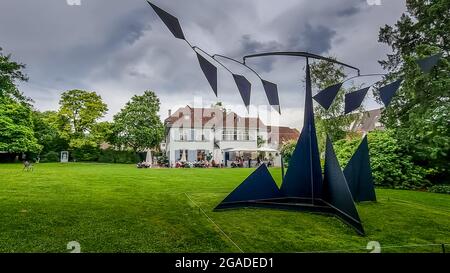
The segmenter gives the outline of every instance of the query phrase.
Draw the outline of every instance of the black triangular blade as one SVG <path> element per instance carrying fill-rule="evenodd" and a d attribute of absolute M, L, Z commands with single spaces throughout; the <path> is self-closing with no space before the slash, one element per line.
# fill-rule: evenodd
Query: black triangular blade
<path fill-rule="evenodd" d="M 157 14 L 164 23 L 175 37 L 181 39 L 185 40 L 185 37 L 180 24 L 177 18 L 163 10 L 149 1 L 147 1 Z"/>
<path fill-rule="evenodd" d="M 309 65 L 307 65 L 306 74 L 306 88 L 304 122 L 303 128 L 295 149 L 289 162 L 289 167 L 283 180 L 281 188 L 283 194 L 289 197 L 296 197 L 314 199 L 322 198 L 322 171 L 320 163 L 320 157 L 317 140 L 314 118 L 312 101 L 310 73 Z"/>
<path fill-rule="evenodd" d="M 202 56 L 201 55 L 197 53 L 197 57 L 201 68 L 210 85 L 214 92 L 217 97 L 217 67 L 212 64 Z"/>
<path fill-rule="evenodd" d="M 289 168 L 288 168 L 281 187 L 281 191 L 288 197 L 296 197 L 314 199 L 322 197 L 322 172 L 320 164 L 320 155 L 318 149 L 317 140 L 315 129 L 309 130 L 307 125 L 302 131 L 291 158 L 289 162 Z"/>
<path fill-rule="evenodd" d="M 392 99 L 396 92 L 399 88 L 403 80 L 404 79 L 400 79 L 396 81 L 385 86 L 380 88 L 379 91 L 381 99 L 385 106 L 386 108 L 389 105 Z"/>
<path fill-rule="evenodd" d="M 240 202 L 276 198 L 282 197 L 279 189 L 271 175 L 265 164 L 262 164 L 235 189 L 215 208 L 218 209 L 226 207 L 226 203 Z"/>
<path fill-rule="evenodd" d="M 423 73 L 429 73 L 437 64 L 442 57 L 443 53 L 442 52 L 422 59 L 416 61 L 420 68 Z"/>
<path fill-rule="evenodd" d="M 354 200 L 358 202 L 367 201 L 376 201 L 376 194 L 375 194 L 373 178 L 370 163 L 367 135 L 363 139 L 361 143 L 344 169 L 344 174 L 350 190 L 352 194 Z"/>
<path fill-rule="evenodd" d="M 250 104 L 251 88 L 251 84 L 244 76 L 236 74 L 233 74 L 233 77 L 246 107 L 247 107 L 247 109 Z"/>
<path fill-rule="evenodd" d="M 366 87 L 357 91 L 349 93 L 345 95 L 345 114 L 347 114 L 355 110 L 360 107 L 370 87 Z"/>
<path fill-rule="evenodd" d="M 336 156 L 331 140 L 327 136 L 325 157 L 324 178 L 324 201 L 327 202 L 335 209 L 338 216 L 357 230 L 360 234 L 364 235 L 363 227 L 349 188 Z"/>
<path fill-rule="evenodd" d="M 281 114 L 281 110 L 279 100 L 277 85 L 271 82 L 261 79 L 266 95 L 270 105 L 275 109 Z"/>
<path fill-rule="evenodd" d="M 328 110 L 333 102 L 338 92 L 342 86 L 342 82 L 328 87 L 321 91 L 313 97 L 324 109 Z"/>

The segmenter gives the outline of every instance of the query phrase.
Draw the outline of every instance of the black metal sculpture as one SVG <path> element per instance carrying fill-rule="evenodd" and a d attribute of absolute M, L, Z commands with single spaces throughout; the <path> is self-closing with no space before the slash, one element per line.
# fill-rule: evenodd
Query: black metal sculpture
<path fill-rule="evenodd" d="M 244 207 L 259 207 L 318 212 L 335 215 L 354 228 L 360 235 L 365 234 L 344 175 L 338 163 L 332 147 L 331 141 L 327 141 L 327 149 L 325 161 L 325 176 L 322 180 L 322 171 L 315 127 L 309 59 L 320 59 L 340 64 L 359 71 L 357 68 L 328 58 L 304 52 L 274 52 L 268 53 L 245 56 L 244 61 L 249 58 L 277 55 L 302 57 L 306 59 L 306 91 L 303 129 L 290 161 L 288 170 L 279 189 L 268 172 L 263 178 L 255 175 L 262 172 L 266 167 L 260 167 L 217 206 L 215 210 Z M 249 192 L 249 187 L 259 195 L 244 194 Z"/>
<path fill-rule="evenodd" d="M 326 145 L 323 188 L 323 199 L 327 205 L 333 209 L 333 213 L 347 223 L 356 229 L 359 234 L 364 235 L 364 230 L 349 188 L 345 177 L 339 164 L 338 160 L 334 151 L 332 143 L 329 137 L 327 137 Z"/>
<path fill-rule="evenodd" d="M 344 169 L 344 174 L 355 202 L 369 201 L 376 201 L 376 197 L 370 161 L 369 151 L 367 135 L 365 135 L 361 143 Z M 387 74 L 373 74 L 361 75 L 359 74 L 342 82 L 326 88 L 317 94 L 314 98 L 323 108 L 328 109 L 337 95 L 339 89 L 345 82 L 358 77 L 385 76 Z M 345 95 L 345 105 L 344 114 L 348 114 L 354 111 L 360 107 L 369 90 L 373 86 L 369 86 Z M 397 80 L 378 89 L 379 95 L 385 107 L 388 107 L 403 81 L 402 77 Z M 416 62 L 422 73 L 428 73 L 436 66 L 443 55 L 442 52 L 428 57 L 417 60 Z"/>
<path fill-rule="evenodd" d="M 179 23 L 178 19 L 148 1 L 150 5 L 176 38 L 184 40 L 195 51 L 201 68 L 216 96 L 218 95 L 217 84 L 217 67 L 207 60 L 204 55 L 226 69 L 233 77 L 246 107 L 250 106 L 251 84 L 244 76 L 234 73 L 216 58 L 224 58 L 242 65 L 258 76 L 261 81 L 270 105 L 281 114 L 277 85 L 261 78 L 257 72 L 245 63 L 247 59 L 252 58 L 270 56 L 290 56 L 306 58 L 306 90 L 303 128 L 295 149 L 289 163 L 289 167 L 280 189 L 276 184 L 265 165 L 261 165 L 220 203 L 214 210 L 247 207 L 258 207 L 294 210 L 302 210 L 332 214 L 338 217 L 355 229 L 359 234 L 364 235 L 364 230 L 355 205 L 354 201 L 376 201 L 370 164 L 367 137 L 365 137 L 343 172 L 341 168 L 335 154 L 331 140 L 327 137 L 325 157 L 324 177 L 322 173 L 314 119 L 313 102 L 309 59 L 322 60 L 343 66 L 357 71 L 357 76 L 350 78 L 343 82 L 329 87 L 318 93 L 314 98 L 320 105 L 326 109 L 330 107 L 342 86 L 347 81 L 357 77 L 374 76 L 383 74 L 375 74 L 361 75 L 359 69 L 344 63 L 318 55 L 306 52 L 271 52 L 249 55 L 244 57 L 242 62 L 223 55 L 211 55 L 200 48 L 192 45 L 186 38 Z M 370 86 L 345 95 L 345 115 L 359 108 L 368 92 Z M 379 89 L 381 99 L 387 108 L 401 84 L 402 78 Z M 442 54 L 439 54 L 417 61 L 422 71 L 429 72 L 438 62 Z"/>
<path fill-rule="evenodd" d="M 357 91 L 352 92 L 345 95 L 345 107 L 344 114 L 347 114 L 352 112 L 357 109 L 361 106 L 364 99 L 370 87 L 366 87 L 361 89 Z"/>
<path fill-rule="evenodd" d="M 327 110 L 329 109 L 343 84 L 344 83 L 339 83 L 328 87 L 313 97 L 321 106 Z"/>
<path fill-rule="evenodd" d="M 367 201 L 376 201 L 376 198 L 372 173 L 370 165 L 368 142 L 366 134 L 361 143 L 344 169 L 344 174 L 350 190 L 352 194 L 354 201 L 358 202 Z"/>

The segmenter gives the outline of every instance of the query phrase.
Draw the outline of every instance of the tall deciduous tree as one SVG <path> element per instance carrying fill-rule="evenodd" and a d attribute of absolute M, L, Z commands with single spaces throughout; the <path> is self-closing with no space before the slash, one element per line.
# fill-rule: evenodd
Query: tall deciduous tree
<path fill-rule="evenodd" d="M 26 104 L 29 106 L 31 99 L 25 96 L 17 89 L 16 82 L 19 81 L 27 81 L 28 79 L 26 75 L 22 72 L 26 65 L 11 60 L 11 55 L 5 55 L 2 53 L 2 49 L 0 46 L 0 96 L 7 96 L 13 99 L 18 102 Z"/>
<path fill-rule="evenodd" d="M 147 148 L 152 148 L 158 145 L 164 137 L 164 127 L 157 112 L 160 110 L 160 103 L 159 99 L 153 91 L 145 91 L 142 96 L 135 95 L 132 98 L 119 113 L 114 116 L 114 128 L 115 144 L 120 147 L 129 147 L 136 151 L 143 150 Z"/>
<path fill-rule="evenodd" d="M 63 138 L 61 132 L 61 128 L 63 124 L 60 115 L 55 111 L 48 111 L 44 112 L 34 111 L 33 114 L 33 120 L 34 134 L 39 144 L 43 146 L 42 152 L 40 153 L 45 154 L 49 152 L 54 152 L 66 150 L 68 147 L 68 140 Z"/>
<path fill-rule="evenodd" d="M 37 143 L 37 140 L 34 135 L 31 109 L 26 105 L 19 103 L 8 97 L 0 97 L 0 151 L 5 151 L 11 153 L 23 153 L 28 152 L 37 153 L 41 150 L 42 146 Z"/>
<path fill-rule="evenodd" d="M 39 152 L 41 148 L 34 136 L 31 109 L 29 104 L 30 100 L 23 95 L 17 88 L 16 81 L 25 81 L 28 79 L 22 71 L 25 66 L 12 60 L 10 55 L 3 55 L 0 47 L 0 151 L 5 151 L 11 153 Z"/>
<path fill-rule="evenodd" d="M 91 134 L 95 128 L 98 120 L 106 114 L 107 110 L 107 106 L 99 95 L 94 92 L 90 92 L 82 90 L 71 90 L 63 93 L 60 100 L 60 104 L 59 115 L 61 116 L 65 123 L 62 130 L 65 138 L 70 139 L 70 147 L 79 147 L 87 145 L 94 146 L 97 144 Z"/>
<path fill-rule="evenodd" d="M 450 58 L 449 54 L 450 46 L 450 0 L 440 0 L 426 1 L 420 0 L 407 0 L 407 13 L 403 14 L 394 26 L 386 25 L 380 29 L 379 41 L 388 45 L 392 48 L 393 53 L 388 55 L 386 60 L 379 61 L 381 65 L 390 72 L 387 80 L 403 75 L 404 79 L 402 87 L 394 98 L 390 105 L 383 114 L 383 122 L 387 127 L 392 129 L 402 149 L 411 154 L 416 163 L 434 170 L 442 175 L 441 177 L 449 177 L 450 164 L 448 160 L 450 145 L 450 128 L 449 124 L 450 116 Z M 419 58 L 429 56 L 438 52 L 443 52 L 443 58 L 430 73 L 421 73 L 415 61 Z"/>

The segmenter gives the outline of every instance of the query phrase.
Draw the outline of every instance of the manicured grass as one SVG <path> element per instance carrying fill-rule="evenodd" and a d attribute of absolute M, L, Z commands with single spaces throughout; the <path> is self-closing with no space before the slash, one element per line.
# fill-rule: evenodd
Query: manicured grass
<path fill-rule="evenodd" d="M 239 252 L 238 247 L 245 252 L 293 252 L 342 250 L 360 252 L 366 252 L 365 247 L 369 241 L 379 241 L 383 252 L 441 252 L 441 246 L 431 246 L 392 248 L 388 246 L 450 243 L 450 195 L 395 190 L 377 189 L 378 202 L 358 204 L 358 208 L 367 236 L 362 237 L 334 217 L 302 212 L 295 212 L 259 209 L 245 209 L 217 212 L 211 210 L 250 173 L 251 169 L 138 169 L 131 165 L 91 164 L 36 164 L 33 172 L 24 172 L 19 164 L 0 165 L 0 252 L 68 252 L 66 246 L 69 241 L 80 242 L 82 252 Z M 280 169 L 270 169 L 277 181 L 281 180 Z"/>

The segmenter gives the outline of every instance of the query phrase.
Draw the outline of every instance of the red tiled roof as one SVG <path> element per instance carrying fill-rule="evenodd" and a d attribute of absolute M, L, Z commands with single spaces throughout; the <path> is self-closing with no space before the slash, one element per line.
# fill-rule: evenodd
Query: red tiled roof
<path fill-rule="evenodd" d="M 225 112 L 225 110 L 217 108 L 192 108 L 188 106 L 179 109 L 165 120 L 165 125 L 169 127 L 173 126 L 176 122 L 180 127 L 199 128 L 197 127 L 208 128 L 215 126 L 219 128 L 225 127 L 240 128 L 264 128 L 265 126 L 263 122 L 258 118 L 246 117 L 242 117 L 233 112 Z M 222 122 L 220 119 L 222 116 Z"/>
<path fill-rule="evenodd" d="M 268 131 L 270 135 L 275 134 L 277 134 L 279 139 L 279 143 L 282 143 L 289 140 L 296 140 L 299 138 L 300 134 L 300 133 L 297 129 L 283 126 L 277 127 L 279 126 L 268 126 Z"/>

